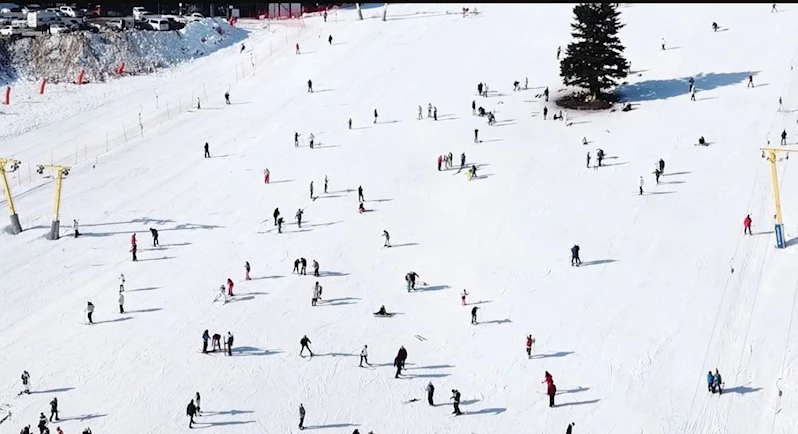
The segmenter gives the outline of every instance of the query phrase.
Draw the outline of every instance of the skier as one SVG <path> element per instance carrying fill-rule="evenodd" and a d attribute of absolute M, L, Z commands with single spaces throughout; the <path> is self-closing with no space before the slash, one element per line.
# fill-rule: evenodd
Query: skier
<path fill-rule="evenodd" d="M 714 386 L 713 388 L 714 382 L 714 377 L 712 372 L 708 371 L 706 378 L 707 382 L 708 392 L 715 393 Z"/>
<path fill-rule="evenodd" d="M 602 166 L 602 163 L 605 155 L 604 150 L 599 148 L 596 153 L 597 161 L 597 166 L 600 167 Z"/>
<path fill-rule="evenodd" d="M 232 334 L 228 330 L 227 340 L 226 338 L 227 354 L 228 356 L 232 356 L 232 347 L 234 342 L 234 338 Z"/>
<path fill-rule="evenodd" d="M 297 209 L 299 210 L 296 213 L 297 225 L 300 229 L 301 227 L 303 211 L 302 209 Z"/>
<path fill-rule="evenodd" d="M 395 378 L 399 378 L 399 375 L 401 375 L 402 365 L 402 363 L 399 355 L 398 357 L 398 354 L 394 361 L 394 367 L 396 367 Z"/>
<path fill-rule="evenodd" d="M 526 340 L 526 352 L 529 358 L 531 358 L 532 348 L 533 345 L 535 341 L 532 337 L 531 333 L 530 335 L 527 335 Z"/>
<path fill-rule="evenodd" d="M 28 371 L 24 370 L 21 376 L 22 383 L 23 387 L 23 393 L 28 394 L 30 394 L 30 375 Z"/>
<path fill-rule="evenodd" d="M 638 184 L 639 186 L 639 195 L 643 195 L 643 191 L 644 181 L 642 175 L 641 177 L 640 175 Z"/>
<path fill-rule="evenodd" d="M 229 301 L 225 286 L 223 283 L 219 288 L 219 292 L 214 300 L 214 302 L 220 299 L 222 299 L 225 304 Z"/>
<path fill-rule="evenodd" d="M 89 324 L 94 324 L 93 321 L 92 317 L 94 312 L 94 307 L 93 303 L 89 301 L 85 310 Z"/>
<path fill-rule="evenodd" d="M 548 109 L 545 105 L 543 111 L 543 119 L 545 120 L 547 119 Z"/>
<path fill-rule="evenodd" d="M 783 111 L 782 97 L 779 97 L 779 105 L 778 110 L 779 112 Z"/>
<path fill-rule="evenodd" d="M 549 89 L 547 86 L 544 90 L 543 94 L 546 102 L 550 101 L 549 100 Z"/>
<path fill-rule="evenodd" d="M 352 128 L 352 121 L 351 116 L 348 120 L 348 129 L 351 130 Z"/>
<path fill-rule="evenodd" d="M 477 177 L 477 167 L 473 164 L 472 163 L 471 169 L 472 179 Z"/>
<path fill-rule="evenodd" d="M 308 93 L 312 93 L 313 92 L 312 81 L 310 78 L 307 83 L 308 87 Z"/>
<path fill-rule="evenodd" d="M 306 348 L 310 354 L 311 359 L 313 355 L 313 353 L 309 346 L 311 343 L 310 339 L 305 335 L 301 338 L 300 343 L 301 345 L 300 356 L 303 356 L 303 353 Z"/>
<path fill-rule="evenodd" d="M 412 271 L 408 273 L 407 273 L 405 278 L 407 283 L 407 288 L 408 292 L 415 289 L 416 280 L 419 276 L 418 274 L 413 271 Z"/>
<path fill-rule="evenodd" d="M 247 261 L 245 261 L 245 280 L 251 280 L 250 274 L 251 266 L 250 268 L 250 263 Z"/>
<path fill-rule="evenodd" d="M 460 170 L 462 170 L 465 166 L 466 161 L 466 157 L 465 153 L 461 153 L 460 159 L 461 161 L 460 166 Z M 474 130 L 477 131 L 479 130 Z"/>
<path fill-rule="evenodd" d="M 776 3 L 773 3 L 772 6 L 771 13 L 775 13 L 774 12 L 778 13 L 780 11 L 778 11 Z"/>
<path fill-rule="evenodd" d="M 373 314 L 376 316 L 389 316 L 392 315 L 388 313 L 384 305 L 382 305 L 378 311 Z"/>
<path fill-rule="evenodd" d="M 298 43 L 296 43 L 295 46 L 295 52 L 298 56 L 300 53 L 300 47 Z"/>
<path fill-rule="evenodd" d="M 226 105 L 230 105 L 231 104 L 230 100 L 230 96 L 229 91 L 226 91 L 224 95 Z"/>
<path fill-rule="evenodd" d="M 754 86 L 753 80 L 753 76 L 751 75 L 749 75 L 748 80 L 747 88 L 753 88 Z"/>
<path fill-rule="evenodd" d="M 159 235 L 157 230 L 153 228 L 149 228 L 151 234 L 153 246 L 159 246 Z"/>
<path fill-rule="evenodd" d="M 374 109 L 374 122 L 372 123 L 376 124 L 378 119 L 378 114 L 377 109 Z"/>
<path fill-rule="evenodd" d="M 52 401 L 50 403 L 50 412 L 49 421 L 52 422 L 54 416 L 56 421 L 59 421 L 58 412 L 58 402 L 57 397 L 54 397 Z"/>
<path fill-rule="evenodd" d="M 201 401 L 201 397 L 199 392 L 196 392 L 195 397 L 195 401 L 196 411 L 197 415 L 200 415 L 201 411 L 201 404 L 200 406 Z"/>
<path fill-rule="evenodd" d="M 435 389 L 431 381 L 430 381 L 426 387 L 427 397 L 428 403 L 430 406 L 434 406 L 434 401 L 433 399 L 434 395 L 434 391 Z"/>
<path fill-rule="evenodd" d="M 203 344 L 203 348 L 202 352 L 207 354 L 207 350 L 208 342 L 210 339 L 209 331 L 207 329 L 203 332 L 202 336 Z"/>
<path fill-rule="evenodd" d="M 655 177 L 656 184 L 659 184 L 659 180 L 661 175 L 661 173 L 658 168 L 655 168 L 655 171 L 652 173 L 656 176 Z"/>
<path fill-rule="evenodd" d="M 30 425 L 28 425 L 24 427 L 23 428 L 20 433 L 21 434 L 31 434 L 30 427 Z"/>
<path fill-rule="evenodd" d="M 553 382 L 553 380 L 549 382 L 548 381 L 547 389 L 547 393 L 549 397 L 549 407 L 554 407 L 555 405 L 556 386 Z"/>
<path fill-rule="evenodd" d="M 696 101 L 696 91 L 694 88 L 693 91 L 691 93 L 690 100 L 692 101 Z"/>
<path fill-rule="evenodd" d="M 319 268 L 319 263 L 314 259 L 312 262 L 313 269 L 313 273 L 314 277 L 320 277 Z"/>
<path fill-rule="evenodd" d="M 525 77 L 524 86 L 524 90 L 527 90 L 528 88 L 528 77 Z"/>
<path fill-rule="evenodd" d="M 704 137 L 702 135 L 698 140 L 698 145 L 705 146 L 706 146 L 706 142 Z"/>
<path fill-rule="evenodd" d="M 327 194 L 328 190 L 328 179 L 327 175 L 325 175 L 324 180 L 324 193 Z"/>
<path fill-rule="evenodd" d="M 124 294 L 121 292 L 119 293 L 118 302 L 120 314 L 124 314 Z"/>
<path fill-rule="evenodd" d="M 489 90 L 489 87 L 487 83 L 485 83 L 484 86 L 484 97 L 488 97 Z"/>
<path fill-rule="evenodd" d="M 449 399 L 453 399 L 453 406 L 454 410 L 452 414 L 458 415 L 462 414 L 459 408 L 460 401 L 461 395 L 459 391 L 455 389 L 452 390 L 453 396 Z"/>
<path fill-rule="evenodd" d="M 717 368 L 716 369 L 713 380 L 713 389 L 717 389 L 718 395 L 722 394 L 722 389 L 723 385 L 721 376 Z"/>
<path fill-rule="evenodd" d="M 478 91 L 478 95 L 482 96 L 483 94 L 483 83 L 480 82 L 477 86 Z"/>
<path fill-rule="evenodd" d="M 437 159 L 437 170 L 440 171 L 441 171 L 441 167 L 443 159 L 443 156 L 439 155 Z"/>
<path fill-rule="evenodd" d="M 667 48 L 665 48 L 666 43 L 664 38 L 662 38 L 661 43 L 661 48 L 663 51 Z"/>
<path fill-rule="evenodd" d="M 478 129 L 474 129 L 474 143 L 478 143 L 479 142 L 478 135 L 479 131 Z"/>
<path fill-rule="evenodd" d="M 787 144 L 786 141 L 787 136 L 786 129 L 781 133 L 781 145 L 784 146 Z"/>
<path fill-rule="evenodd" d="M 517 80 L 516 79 L 513 83 L 513 91 L 517 91 L 520 90 L 520 82 Z"/>
<path fill-rule="evenodd" d="M 133 244 L 131 249 L 130 251 L 132 254 L 132 261 L 136 262 L 138 261 L 137 256 L 137 245 L 135 244 Z"/>
<path fill-rule="evenodd" d="M 218 351 L 216 350 L 221 351 L 221 335 L 217 333 L 215 333 L 212 337 L 211 339 L 212 349 L 213 352 Z"/>
<path fill-rule="evenodd" d="M 472 115 L 476 115 L 476 105 L 475 100 L 472 100 L 472 106 L 471 104 L 472 111 Z"/>
<path fill-rule="evenodd" d="M 436 121 L 437 121 L 437 107 L 434 107 L 433 110 L 433 120 Z"/>
<path fill-rule="evenodd" d="M 324 22 L 327 22 L 327 17 L 328 15 L 326 9 L 323 13 L 323 18 Z"/>
<path fill-rule="evenodd" d="M 752 235 L 751 228 L 752 220 L 749 213 L 744 220 L 744 234 Z"/>
<path fill-rule="evenodd" d="M 358 212 L 360 213 L 364 213 L 366 211 L 363 203 L 361 202 L 360 201 L 358 208 Z"/>
<path fill-rule="evenodd" d="M 333 38 L 332 35 L 329 35 L 328 40 L 329 45 L 332 45 Z"/>
<path fill-rule="evenodd" d="M 119 283 L 119 292 L 124 292 L 125 277 L 124 274 L 120 274 L 119 279 L 118 277 Z"/>
<path fill-rule="evenodd" d="M 453 156 L 452 152 L 450 152 L 448 153 L 447 164 L 447 168 L 450 169 L 452 168 L 453 162 Z"/>
<path fill-rule="evenodd" d="M 390 234 L 386 231 L 388 230 L 384 230 L 382 236 L 385 238 L 384 247 L 391 247 L 390 240 Z"/>
<path fill-rule="evenodd" d="M 309 136 L 309 146 L 312 150 L 314 147 L 314 143 L 315 137 L 312 132 Z"/>
<path fill-rule="evenodd" d="M 209 144 L 207 141 L 204 145 L 204 158 L 211 158 L 211 156 L 209 150 Z"/>
<path fill-rule="evenodd" d="M 274 225 L 277 226 L 277 221 L 280 214 L 279 208 L 275 208 L 274 213 L 273 211 Z"/>
<path fill-rule="evenodd" d="M 44 434 L 44 433 L 47 428 L 47 420 L 46 416 L 42 413 L 40 413 L 39 421 L 38 426 L 40 434 Z"/>
<path fill-rule="evenodd" d="M 292 271 L 292 273 L 300 274 L 299 271 L 299 267 L 300 261 L 299 259 L 295 259 L 294 263 L 294 267 Z"/>
<path fill-rule="evenodd" d="M 406 360 L 408 355 L 406 349 L 402 346 L 400 346 L 400 348 L 396 357 L 400 360 L 401 368 L 404 369 Z"/>
<path fill-rule="evenodd" d="M 304 406 L 300 403 L 299 412 L 299 424 L 298 426 L 300 430 L 304 430 L 303 422 L 304 424 L 305 414 L 306 414 Z"/>
<path fill-rule="evenodd" d="M 658 162 L 658 167 L 661 174 L 664 174 L 665 163 L 663 159 L 660 159 Z"/>
<path fill-rule="evenodd" d="M 358 189 L 358 200 L 359 202 L 363 202 L 365 201 L 363 193 L 363 189 L 362 186 L 359 186 Z"/>
<path fill-rule="evenodd" d="M 586 168 L 589 168 L 590 166 L 590 160 L 591 158 L 589 150 L 586 155 Z"/>
<path fill-rule="evenodd" d="M 690 77 L 688 81 L 689 85 L 689 92 L 693 92 L 694 91 L 695 81 L 693 77 Z"/>
<path fill-rule="evenodd" d="M 199 97 L 197 99 L 197 110 L 200 110 L 201 108 L 201 101 Z"/>
<path fill-rule="evenodd" d="M 189 404 L 188 403 L 187 410 L 187 415 L 190 419 L 189 424 L 189 428 L 193 428 L 194 418 L 194 417 L 196 413 L 196 407 L 194 403 L 193 398 Z"/>
<path fill-rule="evenodd" d="M 466 297 L 468 294 L 464 288 L 462 295 L 461 296 L 461 300 L 462 306 L 466 306 Z"/>
<path fill-rule="evenodd" d="M 73 220 L 73 228 L 74 238 L 76 238 L 80 235 L 79 230 L 79 225 L 77 220 Z"/>
<path fill-rule="evenodd" d="M 320 292 L 320 286 L 317 281 L 313 288 L 312 295 L 312 300 L 311 304 L 312 306 L 316 306 L 319 299 L 321 295 Z"/>
<path fill-rule="evenodd" d="M 233 291 L 234 284 L 233 282 L 229 277 L 226 282 L 227 286 L 227 292 L 230 297 L 234 296 Z"/>
<path fill-rule="evenodd" d="M 306 270 L 307 262 L 305 258 L 301 256 L 300 261 L 301 265 L 301 269 L 300 274 L 302 275 L 306 275 Z"/>
<path fill-rule="evenodd" d="M 477 312 L 479 308 L 478 306 L 474 306 L 471 311 L 471 323 L 472 325 L 476 325 L 478 323 L 477 320 Z"/>
<path fill-rule="evenodd" d="M 363 367 L 363 364 L 365 361 L 366 365 L 369 365 L 368 360 L 368 348 L 365 344 L 360 353 L 360 360 L 359 367 Z"/>
<path fill-rule="evenodd" d="M 433 105 L 430 103 L 428 103 L 427 110 L 427 118 L 428 118 L 432 117 Z"/>
<path fill-rule="evenodd" d="M 241 46 L 240 53 L 243 53 L 245 49 L 245 44 L 242 43 Z"/>
<path fill-rule="evenodd" d="M 579 256 L 580 247 L 578 245 L 574 245 L 571 249 L 571 265 L 574 266 L 574 265 L 578 266 L 581 264 L 581 260 Z"/>
<path fill-rule="evenodd" d="M 294 139 L 295 147 L 298 147 L 299 145 L 299 138 L 300 134 L 297 132 L 295 132 L 294 135 Z"/>

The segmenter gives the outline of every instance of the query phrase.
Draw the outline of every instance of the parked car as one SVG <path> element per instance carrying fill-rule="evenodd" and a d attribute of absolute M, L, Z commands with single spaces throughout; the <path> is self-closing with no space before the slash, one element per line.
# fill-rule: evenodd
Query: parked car
<path fill-rule="evenodd" d="M 54 24 L 50 26 L 50 34 L 56 34 L 69 33 L 70 31 L 68 27 L 66 25 L 62 24 Z"/>
<path fill-rule="evenodd" d="M 18 36 L 22 34 L 22 30 L 21 29 L 10 26 L 7 26 L 0 28 L 0 35 L 9 37 L 14 36 Z"/>
<path fill-rule="evenodd" d="M 37 4 L 29 4 L 22 8 L 22 11 L 27 14 L 29 14 L 32 12 L 34 12 L 42 10 L 43 8 L 41 5 Z"/>
<path fill-rule="evenodd" d="M 106 23 L 106 26 L 110 29 L 118 31 L 135 28 L 135 24 L 133 19 L 129 17 L 125 18 L 116 18 L 111 20 Z"/>
<path fill-rule="evenodd" d="M 205 19 L 205 18 L 201 13 L 195 12 L 193 13 L 191 13 L 187 18 L 191 21 L 201 21 Z"/>
<path fill-rule="evenodd" d="M 62 18 L 50 11 L 38 10 L 40 11 L 33 11 L 28 13 L 27 20 L 27 26 L 32 29 L 43 30 L 48 29 L 51 24 L 57 24 L 62 22 Z"/>
<path fill-rule="evenodd" d="M 137 20 L 142 21 L 144 20 L 142 16 L 142 14 L 147 13 L 146 8 L 142 7 L 134 7 L 132 10 L 132 14 L 133 18 Z"/>
<path fill-rule="evenodd" d="M 28 23 L 27 19 L 13 19 L 10 24 L 11 26 L 16 28 L 25 29 L 28 27 Z"/>
<path fill-rule="evenodd" d="M 72 6 L 62 6 L 58 9 L 67 16 L 70 17 L 77 18 L 81 18 L 83 17 L 83 13 L 80 9 L 71 7 Z"/>
<path fill-rule="evenodd" d="M 162 18 L 151 18 L 147 20 L 148 29 L 158 31 L 166 31 L 170 30 L 169 20 Z"/>

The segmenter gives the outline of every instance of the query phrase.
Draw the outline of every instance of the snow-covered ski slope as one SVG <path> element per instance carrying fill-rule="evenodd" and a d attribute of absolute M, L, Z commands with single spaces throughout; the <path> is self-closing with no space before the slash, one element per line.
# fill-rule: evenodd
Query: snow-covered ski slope
<path fill-rule="evenodd" d="M 0 432 L 16 433 L 59 397 L 63 431 L 174 433 L 187 430 L 186 406 L 197 390 L 204 396 L 197 427 L 220 433 L 296 433 L 300 402 L 307 408 L 306 427 L 332 433 L 541 433 L 560 433 L 573 421 L 576 433 L 791 433 L 798 431 L 797 325 L 793 324 L 798 276 L 795 245 L 776 251 L 772 232 L 773 207 L 769 169 L 758 149 L 787 129 L 789 142 L 796 142 L 797 72 L 792 69 L 798 38 L 794 5 L 772 14 L 768 5 L 622 5 L 622 39 L 634 72 L 627 92 L 636 109 L 628 113 L 568 113 L 572 126 L 542 118 L 542 88 L 561 89 L 555 50 L 570 41 L 570 5 L 475 5 L 481 14 L 462 18 L 459 5 L 390 5 L 387 23 L 373 17 L 358 23 L 354 11 L 340 11 L 335 19 L 308 18 L 299 38 L 301 56 L 287 45 L 249 79 L 235 83 L 238 46 L 223 50 L 185 76 L 172 78 L 175 88 L 196 80 L 229 82 L 233 105 L 224 106 L 221 89 L 201 110 L 185 113 L 89 164 L 76 166 L 65 181 L 62 211 L 64 239 L 47 242 L 55 184 L 50 180 L 15 191 L 25 233 L 0 236 L 0 343 L 1 403 L 14 407 Z M 1 143 L 0 154 L 27 160 L 82 126 L 113 121 L 114 110 L 143 104 L 141 91 Z M 798 236 L 798 182 L 789 160 L 778 162 L 788 239 Z M 320 261 L 324 302 L 310 307 L 314 278 L 290 274 L 294 258 Z M 201 333 L 235 334 L 234 356 L 200 354 Z M 479 166 L 479 179 L 436 168 L 437 155 L 450 152 Z M 722 396 L 707 394 L 704 375 L 718 367 L 727 388 Z M 235 301 L 224 305 L 211 301 L 226 278 L 235 280 Z M 409 351 L 406 376 L 394 380 L 393 360 L 401 344 Z M 558 385 L 557 406 L 549 409 L 542 380 L 547 369 Z M 607 153 L 606 168 L 585 168 L 585 154 L 601 147 Z M 126 275 L 126 315 L 116 312 L 118 274 Z M 495 127 L 470 113 L 473 99 L 497 116 Z M 419 292 L 405 292 L 403 276 L 414 269 L 425 284 Z M 32 373 L 34 395 L 17 397 L 23 368 Z M 453 419 L 448 399 L 455 388 L 461 391 L 463 416 Z M 582 247 L 582 267 L 569 267 L 569 248 L 576 242 Z M 130 234 L 138 233 L 140 262 L 132 263 L 128 252 Z M 311 338 L 314 358 L 299 358 L 299 339 Z M 278 235 L 270 215 L 277 206 L 288 221 Z M 83 325 L 86 301 L 96 304 L 95 326 Z M 665 177 L 655 186 L 652 172 L 659 157 L 666 161 Z M 529 360 L 523 350 L 526 333 L 536 337 L 535 357 Z M 368 213 L 357 214 L 357 186 L 363 186 Z M 370 368 L 358 368 L 358 352 L 368 343 Z M 437 407 L 425 403 L 424 386 L 435 384 Z M 755 236 L 742 236 L 742 220 L 750 212 Z M 149 227 L 160 230 L 160 248 L 149 248 Z M 83 235 L 73 240 L 66 228 L 79 218 Z M 689 101 L 687 77 L 696 77 L 697 101 Z M 247 49 L 266 57 L 269 44 L 248 43 Z M 531 89 L 513 93 L 512 81 L 527 78 Z M 474 96 L 480 80 L 491 87 L 488 99 Z M 376 318 L 370 314 L 384 304 L 396 317 Z M 428 102 L 438 107 L 438 122 L 425 118 Z M 394 248 L 382 249 L 381 231 L 389 230 Z M 303 207 L 306 223 L 297 229 L 292 215 Z M 479 325 L 469 325 L 471 306 L 479 305 Z M 251 262 L 253 281 L 243 281 L 244 261 Z M 306 146 L 310 132 L 323 144 L 314 150 Z M 637 195 L 638 176 L 645 177 L 645 196 Z M 203 159 L 202 146 L 207 140 L 214 158 Z M 271 185 L 263 185 L 262 170 L 270 168 Z M 469 291 L 468 306 L 459 305 L 462 289 Z M 302 133 L 300 149 L 293 146 L 293 131 Z M 424 105 L 425 119 L 416 121 L 417 105 Z M 310 180 L 320 198 L 309 200 Z M 756 88 L 746 88 L 748 74 L 753 74 Z M 329 176 L 329 193 L 322 194 L 324 176 Z M 693 146 L 702 134 L 711 145 Z M 476 127 L 483 142 L 472 143 Z M 781 95 L 786 111 L 776 112 Z M 305 92 L 310 78 L 316 92 Z"/>

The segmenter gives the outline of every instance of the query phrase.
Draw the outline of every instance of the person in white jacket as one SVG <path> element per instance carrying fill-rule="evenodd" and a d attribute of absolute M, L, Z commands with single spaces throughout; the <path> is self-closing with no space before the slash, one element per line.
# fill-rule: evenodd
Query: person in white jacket
<path fill-rule="evenodd" d="M 125 277 L 123 273 L 121 273 L 118 279 L 119 281 L 119 293 L 124 292 Z"/>
<path fill-rule="evenodd" d="M 321 295 L 322 289 L 321 284 L 320 286 L 318 282 L 316 282 L 313 289 L 312 302 L 312 306 L 316 306 L 317 303 L 320 298 L 321 300 Z"/>
<path fill-rule="evenodd" d="M 118 301 L 120 314 L 124 314 L 124 295 L 121 291 L 119 294 Z"/>
<path fill-rule="evenodd" d="M 639 181 L 639 195 L 643 195 L 643 192 L 644 180 L 642 176 L 640 176 Z"/>
<path fill-rule="evenodd" d="M 93 322 L 93 318 L 92 318 L 94 310 L 94 306 L 92 302 L 89 301 L 85 310 L 89 324 L 94 324 Z"/>
<path fill-rule="evenodd" d="M 365 361 L 366 365 L 369 365 L 368 359 L 368 348 L 365 344 L 360 353 L 360 362 L 359 367 L 363 367 L 363 364 Z"/>
<path fill-rule="evenodd" d="M 73 224 L 74 238 L 76 238 L 80 235 L 79 232 L 79 223 L 76 221 L 78 220 L 73 220 Z"/>

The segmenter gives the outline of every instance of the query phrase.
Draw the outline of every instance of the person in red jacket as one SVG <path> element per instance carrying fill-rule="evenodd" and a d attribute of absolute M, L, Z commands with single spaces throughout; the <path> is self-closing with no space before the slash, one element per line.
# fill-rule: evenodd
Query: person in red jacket
<path fill-rule="evenodd" d="M 555 400 L 556 391 L 556 387 L 553 381 L 548 383 L 547 389 L 547 393 L 549 397 L 549 407 L 554 407 L 555 405 L 554 398 Z"/>
<path fill-rule="evenodd" d="M 744 220 L 744 234 L 752 235 L 751 228 L 752 220 L 749 213 Z"/>
<path fill-rule="evenodd" d="M 228 278 L 227 281 L 228 291 L 228 295 L 230 296 L 234 296 L 233 291 L 234 284 L 232 280 Z"/>
<path fill-rule="evenodd" d="M 131 246 L 135 246 L 137 243 L 136 239 L 136 235 L 134 232 L 131 237 Z"/>
<path fill-rule="evenodd" d="M 441 166 L 443 161 L 443 158 L 440 154 L 439 157 L 437 159 L 437 168 L 439 172 L 441 170 Z"/>
<path fill-rule="evenodd" d="M 532 337 L 532 335 L 527 335 L 526 340 L 526 352 L 529 358 L 531 358 L 532 347 L 535 341 Z"/>

